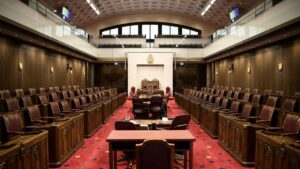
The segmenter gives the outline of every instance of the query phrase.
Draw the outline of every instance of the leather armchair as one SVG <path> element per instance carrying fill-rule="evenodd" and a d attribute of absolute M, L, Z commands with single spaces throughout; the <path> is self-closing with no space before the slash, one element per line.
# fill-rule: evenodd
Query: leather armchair
<path fill-rule="evenodd" d="M 20 98 L 24 96 L 25 95 L 23 89 L 17 89 L 15 90 L 16 94 L 16 97 Z"/>
<path fill-rule="evenodd" d="M 49 87 L 49 93 L 52 93 L 56 92 L 54 88 L 55 87 Z"/>
<path fill-rule="evenodd" d="M 4 129 L 2 135 L 2 143 L 13 140 L 16 136 L 23 135 L 32 134 L 36 134 L 40 132 L 41 131 L 29 131 L 33 128 L 29 126 L 28 127 L 24 127 L 22 119 L 20 114 L 18 113 L 20 112 L 10 112 L 8 113 L 3 114 L 2 119 L 3 119 Z"/>
<path fill-rule="evenodd" d="M 275 108 L 270 106 L 264 105 L 263 106 L 261 110 L 260 116 L 259 117 L 255 116 L 250 116 L 246 118 L 249 122 L 258 124 L 265 127 L 269 127 L 274 125 L 274 120 L 273 116 L 274 114 Z"/>
<path fill-rule="evenodd" d="M 17 98 L 13 97 L 14 98 L 9 98 L 5 100 L 6 104 L 5 105 L 5 109 L 7 112 L 16 111 L 20 111 L 21 109 L 18 101 Z"/>
<path fill-rule="evenodd" d="M 141 99 L 134 97 L 132 100 L 132 112 L 136 120 L 137 119 L 147 119 L 148 117 L 148 112 L 146 112 L 144 104 L 142 99 Z"/>
<path fill-rule="evenodd" d="M 25 108 L 30 107 L 28 106 L 33 106 L 34 105 L 30 96 L 23 96 L 21 100 L 23 100 L 21 102 L 21 106 Z"/>
<path fill-rule="evenodd" d="M 56 92 L 51 92 L 49 96 L 49 100 L 52 102 L 58 102 L 59 100 L 59 98 Z"/>
<path fill-rule="evenodd" d="M 295 114 L 287 114 L 284 121 L 282 128 L 278 127 L 269 127 L 265 129 L 268 131 L 274 132 L 274 131 L 279 133 L 283 136 L 293 136 L 298 137 L 299 132 L 300 128 L 300 116 Z"/>
<path fill-rule="evenodd" d="M 190 115 L 177 115 L 173 120 L 169 129 L 172 130 L 184 130 L 188 129 L 189 124 L 191 117 Z"/>
<path fill-rule="evenodd" d="M 164 117 L 165 111 L 163 105 L 163 98 L 160 96 L 152 96 L 151 98 L 150 111 L 151 115 L 152 113 L 152 117 L 150 114 L 150 117 L 154 119 L 158 118 L 158 119 L 162 118 L 163 115 Z"/>
<path fill-rule="evenodd" d="M 39 87 L 40 95 L 46 95 L 46 89 L 42 87 L 40 89 Z"/>
<path fill-rule="evenodd" d="M 167 141 L 163 140 L 146 140 L 142 143 L 136 145 L 136 165 L 137 169 L 173 169 L 174 155 L 174 144 L 167 143 Z"/>
<path fill-rule="evenodd" d="M 4 90 L 0 91 L 0 98 L 3 99 L 7 99 L 11 97 L 11 95 L 9 90 Z"/>

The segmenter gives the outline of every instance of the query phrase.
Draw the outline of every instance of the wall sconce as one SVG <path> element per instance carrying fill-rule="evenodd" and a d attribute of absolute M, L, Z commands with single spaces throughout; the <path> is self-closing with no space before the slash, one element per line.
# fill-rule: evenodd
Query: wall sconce
<path fill-rule="evenodd" d="M 83 71 L 83 75 L 85 76 L 85 71 Z"/>
<path fill-rule="evenodd" d="M 21 62 L 19 62 L 18 67 L 21 72 L 23 69 L 23 63 Z"/>
<path fill-rule="evenodd" d="M 216 77 L 218 74 L 217 70 L 215 73 Z"/>
<path fill-rule="evenodd" d="M 229 76 L 232 72 L 232 70 L 229 70 L 228 72 Z"/>
<path fill-rule="evenodd" d="M 278 70 L 281 71 L 283 70 L 283 65 L 284 64 L 280 63 L 278 65 Z"/>
<path fill-rule="evenodd" d="M 54 71 L 54 69 L 51 65 L 50 70 L 50 72 L 53 73 Z"/>
<path fill-rule="evenodd" d="M 249 66 L 247 70 L 247 71 L 250 75 L 251 71 L 251 67 Z"/>
<path fill-rule="evenodd" d="M 74 71 L 70 70 L 70 74 L 73 74 L 73 72 Z"/>

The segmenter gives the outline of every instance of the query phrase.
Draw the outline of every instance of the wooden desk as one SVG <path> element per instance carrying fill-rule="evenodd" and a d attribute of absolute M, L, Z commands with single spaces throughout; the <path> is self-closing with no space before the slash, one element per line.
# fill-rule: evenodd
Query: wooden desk
<path fill-rule="evenodd" d="M 131 150 L 135 150 L 135 144 L 141 143 L 145 140 L 154 139 L 161 139 L 166 140 L 170 143 L 175 143 L 175 150 L 182 151 L 189 151 L 189 169 L 193 169 L 193 143 L 196 139 L 190 132 L 189 130 L 113 130 L 107 138 L 106 140 L 109 144 L 109 157 L 110 169 L 117 168 L 116 157 L 118 151 Z M 186 169 L 187 167 L 186 153 L 185 153 L 184 168 Z"/>

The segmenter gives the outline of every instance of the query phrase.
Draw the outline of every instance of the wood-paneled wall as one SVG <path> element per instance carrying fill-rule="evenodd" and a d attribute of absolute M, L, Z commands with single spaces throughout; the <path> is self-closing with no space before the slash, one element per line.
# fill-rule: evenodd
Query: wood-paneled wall
<path fill-rule="evenodd" d="M 109 87 L 118 88 L 119 92 L 126 92 L 127 90 L 127 83 L 128 85 L 127 78 L 127 69 L 125 69 L 124 65 L 125 63 L 123 62 L 116 65 L 114 63 L 110 62 L 108 63 L 99 63 L 94 66 L 95 69 L 94 74 L 95 72 L 94 78 L 95 86 L 102 86 Z"/>
<path fill-rule="evenodd" d="M 272 89 L 273 91 L 280 90 L 284 90 L 286 95 L 293 95 L 295 91 L 300 91 L 300 75 L 299 77 L 300 69 L 300 37 L 295 37 L 290 39 L 265 47 L 257 49 L 235 56 L 226 59 L 220 60 L 213 62 L 215 68 L 214 71 L 214 80 L 213 84 L 224 86 L 230 86 L 246 88 L 248 87 L 253 89 L 257 87 L 261 93 L 265 89 Z M 279 63 L 283 63 L 283 69 L 281 72 L 278 68 Z M 228 72 L 232 64 L 233 66 L 233 70 L 231 74 Z M 250 73 L 248 73 L 248 68 L 250 68 Z"/>
<path fill-rule="evenodd" d="M 28 88 L 34 88 L 55 86 L 74 85 L 78 85 L 82 87 L 86 87 L 86 62 L 78 59 L 59 54 L 58 52 L 47 50 L 41 47 L 39 47 L 0 35 L 0 64 L 1 62 L 0 71 L 0 90 L 5 89 L 13 90 L 19 88 L 23 88 L 24 90 L 28 90 Z M 19 62 L 23 62 L 23 71 L 19 70 L 18 66 Z M 73 68 L 72 73 L 67 68 L 67 64 L 71 64 Z M 54 71 L 52 74 L 49 68 L 54 67 Z"/>
<path fill-rule="evenodd" d="M 197 87 L 199 90 L 202 87 L 206 86 L 206 64 L 188 63 L 183 64 L 185 65 L 180 65 L 180 63 L 177 63 L 176 66 L 176 70 L 174 70 L 173 74 L 173 78 L 174 84 L 173 82 L 175 92 L 179 92 L 184 88 L 190 88 Z"/>

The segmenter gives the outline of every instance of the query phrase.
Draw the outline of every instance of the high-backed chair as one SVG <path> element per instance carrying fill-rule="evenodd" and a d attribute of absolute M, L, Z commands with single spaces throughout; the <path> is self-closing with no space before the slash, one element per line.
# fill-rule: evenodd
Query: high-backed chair
<path fill-rule="evenodd" d="M 24 96 L 25 95 L 23 89 L 17 89 L 15 90 L 16 94 L 16 97 L 20 98 Z"/>
<path fill-rule="evenodd" d="M 186 114 L 184 115 L 177 115 L 173 120 L 169 129 L 172 130 L 184 130 L 188 128 L 191 117 L 191 116 Z"/>
<path fill-rule="evenodd" d="M 142 143 L 136 145 L 136 165 L 137 169 L 173 169 L 174 155 L 174 144 L 167 143 L 165 140 L 146 140 Z"/>
<path fill-rule="evenodd" d="M 65 111 L 63 111 L 61 110 L 58 102 L 50 102 L 49 109 L 50 109 L 49 113 L 50 111 L 51 116 L 55 117 L 60 116 L 70 115 L 74 115 L 73 112 Z"/>
<path fill-rule="evenodd" d="M 152 96 L 151 98 L 150 111 L 151 115 L 152 113 L 152 118 L 160 118 L 165 114 L 165 110 L 163 108 L 163 98 L 160 96 Z"/>
<path fill-rule="evenodd" d="M 131 87 L 130 94 L 132 97 L 136 95 L 136 91 L 135 87 Z"/>
<path fill-rule="evenodd" d="M 40 90 L 39 91 L 41 95 L 46 95 L 46 89 L 42 87 L 38 89 Z"/>
<path fill-rule="evenodd" d="M 17 98 L 13 97 L 11 98 L 9 98 L 5 100 L 6 104 L 6 111 L 10 112 L 13 111 L 20 111 L 21 109 Z"/>
<path fill-rule="evenodd" d="M 295 92 L 294 95 L 296 97 L 300 97 L 300 92 Z"/>
<path fill-rule="evenodd" d="M 271 127 L 267 128 L 267 131 L 276 131 L 281 132 L 281 135 L 286 136 L 297 136 L 299 134 L 300 126 L 300 116 L 295 114 L 287 114 L 284 121 L 282 128 L 278 127 Z"/>
<path fill-rule="evenodd" d="M 59 87 L 57 86 L 54 87 L 56 93 L 59 93 L 60 91 Z"/>
<path fill-rule="evenodd" d="M 58 102 L 59 100 L 58 94 L 55 92 L 51 92 L 49 95 L 49 100 L 52 102 Z"/>
<path fill-rule="evenodd" d="M 19 135 L 30 134 L 35 134 L 39 132 L 35 131 L 37 132 L 31 131 L 26 131 L 26 130 L 31 128 L 27 127 L 24 127 L 22 119 L 20 113 L 16 112 L 10 112 L 2 115 L 3 123 L 4 123 L 4 127 L 2 135 L 2 143 L 12 140 L 17 136 Z"/>
<path fill-rule="evenodd" d="M 275 109 L 275 108 L 271 106 L 263 105 L 262 109 L 261 110 L 260 115 L 259 117 L 255 116 L 250 116 L 246 118 L 252 123 L 255 123 L 265 127 L 268 127 L 273 126 L 275 121 L 274 120 L 274 115 L 273 117 Z"/>
<path fill-rule="evenodd" d="M 46 95 L 39 95 L 38 97 L 39 103 L 41 106 L 41 110 L 42 116 L 48 116 L 49 114 L 48 109 L 49 101 Z"/>
<path fill-rule="evenodd" d="M 142 99 L 141 99 L 134 97 L 132 100 L 132 106 L 133 104 L 132 110 L 133 116 L 134 114 L 135 119 L 147 119 L 148 117 L 148 112 L 146 112 L 144 104 Z"/>
<path fill-rule="evenodd" d="M 21 102 L 21 106 L 25 108 L 30 107 L 28 106 L 33 106 L 34 105 L 32 100 L 30 96 L 26 95 L 27 96 L 23 96 L 21 100 L 23 100 Z"/>
<path fill-rule="evenodd" d="M 9 90 L 4 90 L 0 91 L 0 98 L 3 99 L 7 99 L 11 97 L 11 95 Z"/>
<path fill-rule="evenodd" d="M 284 95 L 284 91 L 282 90 L 277 90 L 276 92 L 275 90 L 275 95 L 279 96 L 283 96 Z"/>
<path fill-rule="evenodd" d="M 49 93 L 52 93 L 56 92 L 54 88 L 55 87 L 49 87 Z"/>

